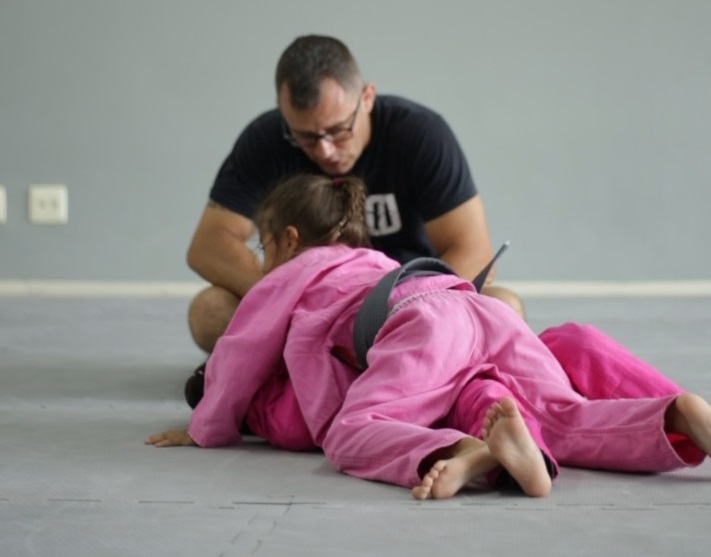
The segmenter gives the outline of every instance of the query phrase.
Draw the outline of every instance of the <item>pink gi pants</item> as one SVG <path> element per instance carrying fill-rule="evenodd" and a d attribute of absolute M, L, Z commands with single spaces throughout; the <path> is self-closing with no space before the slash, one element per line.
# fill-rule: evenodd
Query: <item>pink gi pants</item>
<path fill-rule="evenodd" d="M 574 325 L 542 336 L 562 339 L 556 348 L 562 356 L 579 365 L 572 382 L 552 352 L 510 308 L 501 302 L 472 292 L 448 290 L 413 295 L 398 303 L 379 334 L 369 354 L 369 368 L 353 384 L 324 441 L 324 452 L 339 470 L 355 476 L 410 487 L 420 482 L 417 469 L 422 459 L 435 450 L 453 444 L 467 433 L 478 437 L 484 414 L 491 403 L 506 394 L 514 397 L 538 446 L 554 461 L 564 465 L 618 470 L 659 472 L 700 463 L 706 455 L 693 445 L 683 456 L 677 453 L 663 431 L 665 411 L 680 389 L 604 335 L 588 330 L 592 353 L 587 360 L 571 350 L 560 350 L 576 337 Z M 628 373 L 620 364 L 633 363 L 633 373 L 651 383 L 648 390 L 623 378 L 585 379 L 585 375 L 598 375 L 600 369 Z M 627 389 L 630 394 L 651 395 L 655 398 L 588 400 L 574 386 L 590 389 L 593 396 L 617 396 Z M 445 428 L 433 430 L 429 427 L 444 420 Z"/>

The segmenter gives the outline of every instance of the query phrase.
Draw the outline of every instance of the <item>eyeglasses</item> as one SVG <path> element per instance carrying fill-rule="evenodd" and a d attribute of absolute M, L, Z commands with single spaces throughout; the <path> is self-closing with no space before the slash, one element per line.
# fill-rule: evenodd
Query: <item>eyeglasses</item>
<path fill-rule="evenodd" d="M 264 259 L 267 244 L 268 245 L 275 240 L 272 235 L 268 235 L 265 240 L 260 237 L 260 240 L 254 250 L 258 258 L 263 261 Z"/>
<path fill-rule="evenodd" d="M 282 130 L 283 138 L 293 146 L 301 148 L 312 148 L 316 146 L 320 140 L 324 140 L 335 144 L 343 142 L 353 137 L 355 125 L 362 99 L 362 91 L 348 126 L 343 127 L 339 126 L 335 127 L 323 133 L 291 131 L 284 120 L 282 118 Z"/>

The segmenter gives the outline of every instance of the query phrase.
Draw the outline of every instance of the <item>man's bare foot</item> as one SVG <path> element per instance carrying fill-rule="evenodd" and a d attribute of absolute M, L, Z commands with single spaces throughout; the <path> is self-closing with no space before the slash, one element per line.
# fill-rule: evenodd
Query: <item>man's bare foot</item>
<path fill-rule="evenodd" d="M 527 495 L 534 497 L 541 497 L 549 494 L 552 484 L 541 452 L 531 435 L 522 417 L 514 400 L 510 397 L 504 397 L 492 405 L 487 412 L 482 433 L 492 455 L 511 475 Z"/>
<path fill-rule="evenodd" d="M 666 422 L 667 429 L 676 432 L 686 435 L 708 455 L 711 455 L 711 406 L 700 396 L 690 393 L 685 393 L 677 397 L 667 411 Z"/>
<path fill-rule="evenodd" d="M 413 488 L 411 492 L 413 497 L 420 500 L 449 498 L 455 495 L 465 486 L 477 477 L 489 472 L 497 466 L 498 462 L 492 458 L 490 451 L 486 444 L 480 440 L 472 437 L 461 440 L 452 457 L 436 461 L 423 477 L 421 484 Z"/>

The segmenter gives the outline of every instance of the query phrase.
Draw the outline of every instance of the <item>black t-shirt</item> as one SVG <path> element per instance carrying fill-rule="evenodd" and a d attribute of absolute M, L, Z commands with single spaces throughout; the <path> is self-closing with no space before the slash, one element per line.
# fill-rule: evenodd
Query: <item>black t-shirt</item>
<path fill-rule="evenodd" d="M 424 223 L 440 216 L 475 196 L 476 190 L 466 159 L 453 133 L 443 118 L 428 108 L 399 97 L 382 95 L 377 97 L 371 116 L 372 129 L 370 141 L 350 173 L 363 179 L 368 189 L 367 216 L 373 247 L 402 262 L 421 256 L 437 256 L 424 231 Z M 260 115 L 246 127 L 220 169 L 210 194 L 212 200 L 251 219 L 264 196 L 277 183 L 288 177 L 302 173 L 324 173 L 301 150 L 290 145 L 282 136 L 282 119 L 279 111 L 274 109 Z"/>

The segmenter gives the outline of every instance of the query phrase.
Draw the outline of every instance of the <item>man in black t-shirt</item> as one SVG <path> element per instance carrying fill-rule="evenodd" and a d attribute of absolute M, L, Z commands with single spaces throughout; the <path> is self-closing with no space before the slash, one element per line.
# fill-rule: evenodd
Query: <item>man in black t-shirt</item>
<path fill-rule="evenodd" d="M 493 256 L 483 205 L 473 182 L 465 156 L 448 124 L 435 111 L 396 96 L 377 96 L 374 84 L 364 82 L 355 60 L 342 42 L 330 37 L 312 35 L 297 38 L 283 53 L 275 70 L 278 107 L 259 116 L 244 129 L 220 169 L 210 194 L 210 201 L 201 218 L 188 252 L 188 265 L 211 285 L 197 295 L 190 307 L 189 324 L 197 345 L 209 352 L 227 324 L 243 295 L 262 275 L 260 262 L 246 243 L 254 232 L 252 217 L 263 197 L 274 184 L 297 173 L 323 173 L 334 177 L 351 174 L 361 177 L 368 187 L 367 216 L 373 246 L 402 262 L 421 256 L 440 257 L 464 277 L 472 279 Z M 512 291 L 491 284 L 495 274 L 493 270 L 482 293 L 502 299 L 523 315 L 522 302 Z"/>

